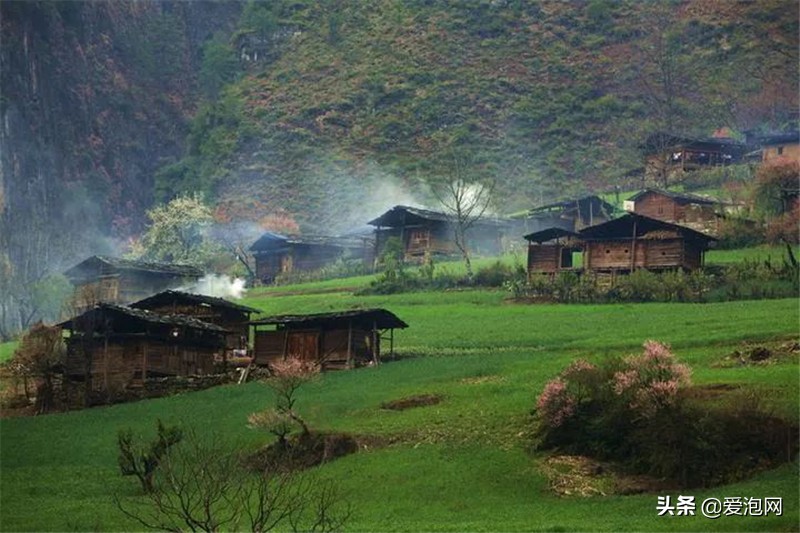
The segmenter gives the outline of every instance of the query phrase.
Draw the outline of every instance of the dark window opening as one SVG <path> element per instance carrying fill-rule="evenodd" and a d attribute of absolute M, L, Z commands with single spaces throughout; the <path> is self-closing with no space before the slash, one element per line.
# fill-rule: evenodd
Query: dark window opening
<path fill-rule="evenodd" d="M 782 155 L 785 147 L 781 146 L 777 148 L 777 153 L 778 155 Z"/>

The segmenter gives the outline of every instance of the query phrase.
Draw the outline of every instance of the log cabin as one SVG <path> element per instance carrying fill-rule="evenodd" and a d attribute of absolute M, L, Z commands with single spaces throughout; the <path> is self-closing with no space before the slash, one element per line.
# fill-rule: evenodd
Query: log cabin
<path fill-rule="evenodd" d="M 584 242 L 583 253 L 583 270 L 598 272 L 618 272 L 625 273 L 640 268 L 651 270 L 667 270 L 682 269 L 688 271 L 703 267 L 705 251 L 717 240 L 713 237 L 684 226 L 670 223 L 634 213 L 630 213 L 619 218 L 579 231 L 580 239 Z"/>
<path fill-rule="evenodd" d="M 261 365 L 266 365 L 275 360 L 294 358 L 316 362 L 324 369 L 348 369 L 369 364 L 378 364 L 381 359 L 381 340 L 388 338 L 390 355 L 394 351 L 394 329 L 403 329 L 409 326 L 392 313 L 384 309 L 362 309 L 335 312 L 301 315 L 286 315 L 267 317 L 252 321 L 255 363 Z"/>
<path fill-rule="evenodd" d="M 189 316 L 207 323 L 214 324 L 223 328 L 229 332 L 226 336 L 226 346 L 225 361 L 234 355 L 234 349 L 239 354 L 247 349 L 251 314 L 260 313 L 257 309 L 232 302 L 221 298 L 172 290 L 168 290 L 130 304 L 131 308 L 145 310 L 164 315 L 178 315 Z"/>
<path fill-rule="evenodd" d="M 445 213 L 414 207 L 398 205 L 367 223 L 375 228 L 375 258 L 380 257 L 388 239 L 394 237 L 399 238 L 403 246 L 404 260 L 410 262 L 422 262 L 426 257 L 441 256 L 454 256 L 460 253 L 456 245 L 453 224 L 453 217 Z M 485 217 L 476 220 L 466 232 L 468 250 L 472 253 L 480 255 L 498 255 L 502 250 L 502 240 L 509 226 L 508 221 Z"/>
<path fill-rule="evenodd" d="M 610 221 L 586 228 L 575 234 L 557 227 L 524 236 L 529 241 L 528 262 L 528 277 L 537 274 L 551 274 L 572 270 L 599 273 L 628 273 L 640 268 L 656 271 L 682 269 L 688 271 L 702 268 L 704 261 L 704 253 L 716 239 L 687 227 L 665 222 L 645 216 L 632 213 Z M 579 270 L 574 267 L 573 253 L 582 253 L 582 266 Z"/>
<path fill-rule="evenodd" d="M 312 235 L 290 235 L 286 236 L 266 231 L 249 249 L 255 258 L 256 266 L 256 277 L 261 283 L 270 284 L 281 274 L 316 271 L 341 259 L 354 259 L 370 265 L 372 244 L 359 237 L 335 237 Z"/>
<path fill-rule="evenodd" d="M 689 227 L 693 229 L 714 235 L 718 234 L 723 217 L 720 213 L 723 209 L 722 202 L 687 193 L 680 193 L 652 188 L 648 188 L 630 197 L 625 203 L 626 210 L 652 218 Z"/>
<path fill-rule="evenodd" d="M 71 381 L 83 381 L 89 390 L 106 392 L 110 394 L 122 392 L 130 388 L 141 388 L 148 377 L 181 376 L 213 373 L 215 362 L 221 359 L 228 331 L 220 326 L 182 315 L 163 315 L 144 310 L 108 304 L 98 304 L 92 308 L 57 325 L 68 332 L 64 376 Z"/>
<path fill-rule="evenodd" d="M 90 308 L 97 303 L 127 304 L 161 291 L 191 285 L 204 275 L 202 269 L 189 265 L 155 263 L 103 256 L 93 256 L 63 272 L 74 287 L 73 306 L 78 311 Z"/>

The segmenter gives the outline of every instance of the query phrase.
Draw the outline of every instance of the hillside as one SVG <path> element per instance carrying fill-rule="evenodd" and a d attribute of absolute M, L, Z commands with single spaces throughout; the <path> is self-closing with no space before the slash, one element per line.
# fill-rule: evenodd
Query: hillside
<path fill-rule="evenodd" d="M 700 387 L 757 390 L 776 414 L 797 420 L 797 357 L 757 366 L 719 367 L 723 357 L 744 346 L 796 337 L 796 300 L 733 302 L 718 304 L 514 305 L 504 302 L 502 291 L 463 291 L 360 297 L 345 292 L 318 294 L 311 290 L 291 296 L 257 293 L 244 301 L 269 313 L 313 312 L 359 305 L 388 307 L 411 326 L 396 335 L 399 358 L 373 368 L 327 373 L 299 393 L 299 409 L 315 429 L 355 433 L 390 442 L 316 468 L 311 474 L 335 480 L 343 496 L 353 504 L 353 514 L 345 529 L 351 531 L 626 531 L 790 531 L 798 519 L 796 462 L 731 485 L 691 491 L 698 499 L 734 495 L 783 497 L 783 516 L 726 516 L 714 521 L 698 516 L 661 520 L 655 513 L 657 494 L 558 497 L 552 490 L 546 474 L 544 453 L 530 454 L 530 411 L 545 382 L 577 356 L 597 362 L 608 356 L 636 352 L 645 338 L 669 341 L 680 360 L 693 366 L 693 382 Z M 158 399 L 58 414 L 0 421 L 3 444 L 0 448 L 0 530 L 129 530 L 138 528 L 115 508 L 114 495 L 129 501 L 140 496 L 136 481 L 119 475 L 116 459 L 116 431 L 130 427 L 138 434 L 152 435 L 156 419 L 190 428 L 230 450 L 253 451 L 271 440 L 267 433 L 247 428 L 247 415 L 270 404 L 270 389 L 257 382 Z M 441 404 L 398 412 L 382 409 L 380 403 L 418 394 L 440 394 Z"/>

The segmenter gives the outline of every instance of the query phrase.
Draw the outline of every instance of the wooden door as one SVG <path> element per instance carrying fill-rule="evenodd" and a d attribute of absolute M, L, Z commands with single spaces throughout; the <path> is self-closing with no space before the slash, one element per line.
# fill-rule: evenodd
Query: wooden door
<path fill-rule="evenodd" d="M 319 333 L 314 331 L 296 331 L 289 333 L 287 351 L 287 356 L 299 358 L 303 360 L 317 361 L 319 354 Z"/>

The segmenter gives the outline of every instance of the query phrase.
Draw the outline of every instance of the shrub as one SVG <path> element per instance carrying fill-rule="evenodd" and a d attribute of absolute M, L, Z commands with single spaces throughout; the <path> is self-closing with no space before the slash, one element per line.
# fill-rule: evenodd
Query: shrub
<path fill-rule="evenodd" d="M 480 268 L 473 278 L 473 283 L 478 286 L 491 287 L 501 287 L 505 283 L 520 279 L 524 280 L 526 276 L 525 268 L 520 265 L 515 267 L 505 264 L 498 260 L 489 266 Z"/>
<path fill-rule="evenodd" d="M 615 460 L 634 472 L 645 473 L 678 482 L 685 486 L 705 486 L 739 479 L 757 467 L 791 459 L 797 449 L 797 427 L 771 415 L 756 401 L 736 401 L 723 405 L 709 406 L 690 396 L 690 368 L 677 362 L 668 345 L 654 341 L 646 341 L 641 354 L 609 359 L 598 367 L 584 360 L 575 361 L 544 387 L 536 402 L 536 446 L 541 449 L 557 448 L 567 452 Z"/>

